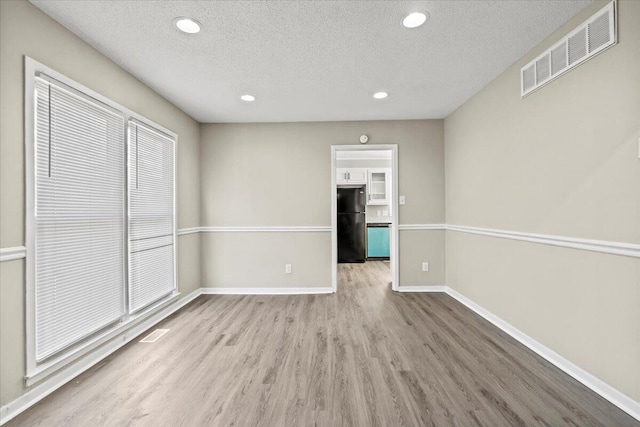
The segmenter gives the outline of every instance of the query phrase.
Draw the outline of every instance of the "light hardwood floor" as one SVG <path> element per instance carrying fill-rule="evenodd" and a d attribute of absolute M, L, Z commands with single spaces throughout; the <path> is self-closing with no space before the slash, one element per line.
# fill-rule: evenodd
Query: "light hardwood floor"
<path fill-rule="evenodd" d="M 153 345 L 133 342 L 83 374 L 8 424 L 35 426 L 359 426 L 518 426 L 522 425 L 579 426 L 636 426 L 640 424 L 446 295 L 442 294 L 400 294 L 390 291 L 388 265 L 381 262 L 339 265 L 339 289 L 335 295 L 275 296 L 202 296 L 157 326 L 172 330 Z"/>

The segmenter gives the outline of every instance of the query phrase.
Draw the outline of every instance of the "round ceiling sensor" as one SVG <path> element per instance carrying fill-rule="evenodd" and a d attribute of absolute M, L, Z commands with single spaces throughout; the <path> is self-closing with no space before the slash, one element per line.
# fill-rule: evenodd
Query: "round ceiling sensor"
<path fill-rule="evenodd" d="M 183 17 L 179 17 L 174 20 L 175 26 L 181 31 L 188 34 L 194 34 L 200 32 L 202 26 L 198 22 L 190 18 Z"/>
<path fill-rule="evenodd" d="M 252 102 L 256 100 L 255 96 L 249 94 L 245 94 L 240 97 L 241 99 L 242 100 L 246 102 Z"/>
<path fill-rule="evenodd" d="M 416 28 L 424 24 L 429 18 L 429 14 L 425 12 L 426 13 L 420 12 L 415 12 L 406 16 L 403 20 L 403 25 L 407 28 Z"/>
<path fill-rule="evenodd" d="M 373 97 L 376 99 L 383 99 L 389 96 L 387 92 L 381 91 L 382 92 L 377 92 L 373 94 Z"/>
<path fill-rule="evenodd" d="M 360 142 L 361 144 L 365 144 L 367 143 L 369 138 L 368 137 L 366 134 L 364 134 L 360 136 Z"/>

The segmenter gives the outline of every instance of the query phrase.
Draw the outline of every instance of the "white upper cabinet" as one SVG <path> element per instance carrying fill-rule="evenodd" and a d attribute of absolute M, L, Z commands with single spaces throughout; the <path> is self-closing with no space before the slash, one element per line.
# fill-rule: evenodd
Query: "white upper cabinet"
<path fill-rule="evenodd" d="M 388 205 L 390 202 L 390 184 L 391 168 L 373 168 L 368 169 L 367 190 L 367 205 Z"/>
<path fill-rule="evenodd" d="M 360 184 L 363 185 L 367 184 L 367 168 L 336 168 L 337 175 L 336 176 L 336 181 L 337 185 L 343 185 L 345 184 L 356 185 Z"/>
<path fill-rule="evenodd" d="M 349 170 L 349 182 L 352 184 L 363 184 L 363 185 L 367 183 L 367 169 L 355 168 L 353 168 Z"/>

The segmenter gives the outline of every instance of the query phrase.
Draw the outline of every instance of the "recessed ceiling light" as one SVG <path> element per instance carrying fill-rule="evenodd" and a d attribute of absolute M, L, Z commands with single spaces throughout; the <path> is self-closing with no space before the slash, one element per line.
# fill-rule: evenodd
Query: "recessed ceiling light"
<path fill-rule="evenodd" d="M 406 16 L 403 20 L 403 25 L 408 28 L 415 28 L 420 26 L 427 21 L 429 17 L 428 13 L 415 12 Z"/>
<path fill-rule="evenodd" d="M 377 99 L 383 99 L 387 97 L 388 97 L 388 93 L 383 91 L 379 92 L 377 92 L 373 94 L 373 97 Z"/>
<path fill-rule="evenodd" d="M 245 94 L 240 97 L 242 101 L 250 102 L 255 101 L 255 97 L 254 96 L 249 94 Z"/>
<path fill-rule="evenodd" d="M 190 18 L 183 17 L 179 17 L 174 20 L 175 26 L 184 33 L 193 34 L 200 32 L 202 26 L 198 22 Z"/>

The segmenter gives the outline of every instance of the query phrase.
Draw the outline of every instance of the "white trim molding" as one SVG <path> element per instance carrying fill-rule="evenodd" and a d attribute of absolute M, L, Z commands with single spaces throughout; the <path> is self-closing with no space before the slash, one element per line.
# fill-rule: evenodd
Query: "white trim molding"
<path fill-rule="evenodd" d="M 473 311 L 552 364 L 610 402 L 636 419 L 640 421 L 640 402 L 637 402 L 616 389 L 539 342 L 524 333 L 515 327 L 456 291 L 450 287 L 447 286 L 445 291 L 447 294 Z"/>
<path fill-rule="evenodd" d="M 640 244 L 597 240 L 554 235 L 539 234 L 514 231 L 438 223 L 427 223 L 425 224 L 401 224 L 397 226 L 400 231 L 411 230 L 445 230 L 501 238 L 524 241 L 528 242 L 616 255 L 640 258 Z M 184 235 L 202 232 L 235 232 L 331 232 L 331 226 L 204 226 L 179 229 L 177 235 Z M 0 249 L 2 256 L 1 261 L 23 258 L 24 255 L 13 258 L 4 258 L 4 251 L 23 248 L 23 247 Z"/>
<path fill-rule="evenodd" d="M 49 395 L 77 376 L 84 372 L 155 325 L 186 305 L 202 294 L 200 288 L 181 298 L 132 327 L 113 339 L 108 343 L 82 358 L 73 362 L 47 377 L 20 396 L 0 408 L 0 425 L 4 424 Z"/>
<path fill-rule="evenodd" d="M 446 230 L 448 225 L 444 224 L 402 224 L 400 225 L 399 226 L 399 230 Z"/>
<path fill-rule="evenodd" d="M 241 287 L 237 288 L 227 287 L 206 287 L 200 288 L 202 294 L 219 295 L 294 295 L 317 294 L 329 294 L 334 292 L 332 286 L 327 286 L 325 287 Z"/>
<path fill-rule="evenodd" d="M 331 232 L 331 226 L 204 226 L 200 228 L 200 232 L 206 233 L 217 232 L 295 232 Z"/>
<path fill-rule="evenodd" d="M 640 245 L 638 244 L 586 239 L 553 235 L 549 235 L 502 230 L 455 225 L 446 225 L 446 230 L 510 239 L 557 246 L 603 253 L 640 258 Z"/>
<path fill-rule="evenodd" d="M 177 235 L 179 236 L 198 233 L 200 232 L 200 227 L 189 227 L 191 228 L 187 228 L 179 229 L 177 231 Z"/>
<path fill-rule="evenodd" d="M 22 259 L 26 257 L 26 246 L 15 246 L 17 247 L 12 247 L 0 248 L 0 262 L 10 261 L 13 260 Z"/>
<path fill-rule="evenodd" d="M 440 285 L 424 286 L 420 285 L 416 286 L 404 286 L 400 285 L 397 290 L 400 292 L 408 293 L 417 292 L 423 292 L 427 293 L 432 292 L 446 292 L 447 286 L 445 285 Z"/>
<path fill-rule="evenodd" d="M 183 235 L 196 233 L 215 232 L 331 232 L 331 226 L 203 226 L 199 227 L 184 228 L 178 230 L 178 235 Z M 404 225 L 399 225 L 399 230 L 447 230 L 447 224 L 406 224 Z"/>

